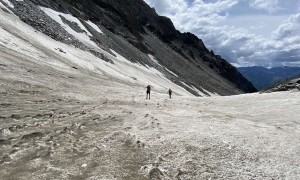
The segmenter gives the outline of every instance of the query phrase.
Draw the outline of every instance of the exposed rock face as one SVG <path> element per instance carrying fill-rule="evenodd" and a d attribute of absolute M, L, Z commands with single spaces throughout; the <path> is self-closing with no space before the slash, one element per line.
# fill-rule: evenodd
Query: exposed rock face
<path fill-rule="evenodd" d="M 294 78 L 292 78 L 286 81 L 285 81 L 278 83 L 272 87 L 264 91 L 261 92 L 263 92 L 272 93 L 270 92 L 286 91 L 300 91 L 300 76 Z"/>
<path fill-rule="evenodd" d="M 106 5 L 106 7 L 110 7 L 116 10 L 117 13 L 121 14 L 121 15 L 129 25 L 129 29 L 136 34 L 138 33 L 142 33 L 145 26 L 150 30 L 160 37 L 163 41 L 169 43 L 172 48 L 176 51 L 180 53 L 183 57 L 189 60 L 194 59 L 193 65 L 197 65 L 197 61 L 206 61 L 210 68 L 217 72 L 223 77 L 236 85 L 236 87 L 246 92 L 252 92 L 256 91 L 252 84 L 245 79 L 236 69 L 223 59 L 219 56 L 217 56 L 213 53 L 210 53 L 203 43 L 201 39 L 190 33 L 181 33 L 175 29 L 173 24 L 169 18 L 163 17 L 157 15 L 154 9 L 149 8 L 149 6 L 142 1 L 132 1 L 128 0 L 122 1 L 106 0 L 96 1 Z M 195 53 L 194 55 L 193 50 Z"/>
<path fill-rule="evenodd" d="M 30 1 L 11 1 L 14 5 L 14 9 L 13 10 L 15 14 L 19 16 L 20 19 L 33 27 L 37 30 L 40 31 L 54 39 L 70 45 L 74 45 L 75 47 L 82 48 L 87 48 L 85 45 L 73 37 L 64 29 L 56 22 L 43 12 L 43 11 Z"/>
<path fill-rule="evenodd" d="M 191 87 L 194 87 L 206 94 L 206 90 L 223 95 L 229 95 L 255 92 L 256 90 L 252 84 L 241 75 L 235 68 L 222 58 L 206 48 L 201 39 L 190 33 L 182 33 L 176 30 L 170 19 L 160 16 L 142 0 L 87 0 L 83 1 L 79 0 L 30 0 L 21 2 L 13 1 L 13 3 L 16 7 L 13 11 L 25 22 L 31 25 L 38 30 L 57 40 L 91 52 L 98 57 L 102 57 L 108 61 L 101 53 L 89 48 L 68 33 L 42 11 L 37 6 L 47 7 L 63 13 L 69 13 L 81 20 L 88 30 L 92 28 L 84 22 L 88 20 L 100 27 L 109 35 L 104 38 L 95 32 L 91 38 L 94 41 L 103 49 L 113 49 L 123 56 L 132 61 L 154 67 L 165 74 L 169 79 L 177 84 L 182 86 L 193 94 L 198 95 Z M 153 55 L 162 67 L 150 61 L 147 54 Z M 166 70 L 167 69 L 175 73 L 176 77 Z M 76 25 L 72 25 L 76 30 Z"/>

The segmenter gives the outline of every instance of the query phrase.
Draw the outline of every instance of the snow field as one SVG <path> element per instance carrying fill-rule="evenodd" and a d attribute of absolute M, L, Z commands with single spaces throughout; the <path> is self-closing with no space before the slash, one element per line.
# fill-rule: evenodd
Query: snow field
<path fill-rule="evenodd" d="M 34 130 L 40 133 L 44 129 L 46 133 L 36 141 L 29 140 L 25 145 L 21 143 L 16 152 L 10 155 L 13 162 L 22 162 L 20 169 L 2 164 L 1 172 L 8 173 L 7 177 L 21 169 L 24 179 L 41 178 L 51 172 L 60 179 L 67 179 L 69 174 L 75 177 L 85 174 L 90 179 L 113 179 L 116 174 L 124 178 L 125 169 L 130 165 L 134 167 L 126 171 L 126 175 L 139 169 L 136 176 L 148 178 L 154 170 L 158 171 L 161 179 L 300 179 L 300 163 L 300 92 L 284 92 L 265 94 L 249 94 L 226 97 L 217 96 L 197 98 L 167 79 L 156 69 L 132 63 L 112 49 L 113 56 L 98 47 L 99 51 L 115 62 L 113 64 L 106 62 L 89 53 L 53 40 L 22 22 L 15 16 L 0 9 L 0 41 L 1 51 L 0 57 L 1 79 L 5 79 L 0 84 L 1 98 L 14 105 L 2 112 L 0 121 L 8 119 L 5 129 L 1 129 L 1 135 L 9 141 L 20 139 Z M 145 100 L 145 87 L 148 83 L 152 85 L 151 100 Z M 14 119 L 14 109 L 22 116 L 30 115 L 25 122 Z M 40 95 L 32 94 L 21 94 L 19 90 L 41 90 Z M 46 75 L 42 72 L 25 72 L 26 68 L 34 70 L 40 69 L 52 73 L 56 76 Z M 55 90 L 31 86 L 41 81 Z M 26 166 L 42 168 L 36 173 L 27 173 Z M 54 122 L 49 122 L 49 116 L 43 116 L 46 108 L 52 113 Z M 14 135 L 8 127 L 13 128 L 17 122 L 21 127 Z M 175 94 L 171 100 L 167 96 L 167 88 L 172 88 Z M 44 158 L 36 156 L 35 150 L 39 150 L 39 155 L 50 153 L 50 157 Z M 11 88 L 11 93 L 4 93 L 7 87 Z M 52 97 L 47 93 L 55 93 L 60 96 Z M 46 159 L 53 158 L 56 163 L 52 163 Z M 51 133 L 60 138 L 50 138 Z M 57 88 L 54 83 L 64 84 Z M 84 169 L 96 168 L 89 172 Z M 29 164 L 27 161 L 28 157 L 32 158 Z M 16 138 L 7 138 L 13 134 Z M 50 144 L 56 141 L 55 147 Z M 65 52 L 59 52 L 58 47 Z M 64 78 L 72 75 L 74 78 Z M 29 123 L 25 129 L 24 123 Z M 7 149 L 8 154 L 13 149 Z M 8 144 L 1 147 L 10 147 Z M 19 131 L 25 134 L 19 135 Z M 34 151 L 29 150 L 34 147 Z M 81 150 L 83 155 L 79 155 Z"/>
<path fill-rule="evenodd" d="M 85 69 L 93 73 L 100 78 L 105 76 L 123 81 L 125 83 L 129 83 L 144 87 L 149 84 L 152 85 L 154 91 L 165 94 L 170 87 L 176 95 L 191 96 L 191 94 L 181 87 L 173 83 L 169 80 L 160 72 L 153 68 L 143 66 L 139 64 L 133 63 L 123 57 L 113 50 L 111 50 L 117 57 L 113 56 L 105 51 L 97 47 L 97 50 L 102 53 L 107 57 L 114 61 L 114 64 L 109 63 L 102 60 L 89 53 L 56 41 L 41 33 L 35 31 L 33 28 L 22 22 L 15 16 L 5 13 L 1 11 L 1 26 L 6 28 L 1 29 L 1 43 L 4 47 L 29 57 L 29 60 L 39 64 L 46 64 L 50 67 L 62 71 L 71 73 L 75 73 L 71 67 L 74 65 Z M 80 23 L 73 18 L 75 17 L 70 17 L 70 15 L 62 14 L 46 8 L 41 8 L 50 16 L 58 22 L 63 23 L 58 15 L 61 15 L 73 22 Z M 15 32 L 28 40 L 21 39 L 10 33 Z M 69 32 L 76 34 L 71 28 L 64 24 L 63 24 Z M 82 36 L 74 36 L 81 40 L 84 35 L 85 37 L 89 39 L 87 35 L 81 32 Z M 64 50 L 61 52 L 57 49 Z M 93 43 L 89 43 L 92 47 Z"/>
<path fill-rule="evenodd" d="M 156 153 L 156 156 L 160 158 L 160 170 L 171 177 L 176 173 L 176 169 L 184 170 L 195 173 L 193 177 L 199 179 L 213 176 L 209 172 L 201 173 L 204 164 L 209 164 L 210 167 L 220 173 L 215 179 L 225 179 L 229 178 L 231 173 L 240 179 L 249 179 L 257 177 L 271 177 L 278 179 L 285 177 L 289 179 L 300 177 L 300 172 L 298 168 L 300 158 L 299 151 L 300 147 L 299 142 L 300 128 L 299 124 L 300 116 L 298 112 L 300 108 L 300 92 L 280 92 L 282 93 L 262 94 L 253 94 L 224 97 L 217 96 L 207 98 L 179 97 L 170 101 L 156 99 L 145 107 L 138 108 L 138 114 L 136 119 L 127 121 L 124 126 L 141 141 L 148 145 L 149 151 Z M 197 168 L 192 170 L 191 163 Z M 150 163 L 147 167 L 151 167 Z"/>

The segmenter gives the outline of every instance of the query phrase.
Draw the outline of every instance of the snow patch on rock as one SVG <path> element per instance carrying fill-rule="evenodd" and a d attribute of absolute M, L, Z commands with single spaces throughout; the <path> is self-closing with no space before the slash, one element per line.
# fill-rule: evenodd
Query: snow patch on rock
<path fill-rule="evenodd" d="M 90 21 L 86 21 L 87 25 L 88 24 L 94 29 L 98 32 L 102 34 L 104 34 L 102 31 L 97 25 Z"/>
<path fill-rule="evenodd" d="M 79 20 L 75 17 L 69 14 L 67 14 L 55 11 L 49 8 L 41 7 L 39 8 L 42 10 L 50 17 L 58 23 L 69 33 L 82 42 L 86 45 L 94 48 L 96 49 L 100 48 L 96 45 L 96 43 L 90 40 L 90 36 L 92 36 L 92 35 Z M 68 25 L 64 23 L 60 16 L 61 16 L 67 19 L 68 21 L 76 23 L 84 32 L 83 33 L 79 33 L 77 32 Z"/>
<path fill-rule="evenodd" d="M 3 0 L 4 4 L 5 2 L 9 7 L 14 8 L 14 5 L 8 0 Z M 0 1 L 0 3 L 1 3 L 1 2 Z"/>

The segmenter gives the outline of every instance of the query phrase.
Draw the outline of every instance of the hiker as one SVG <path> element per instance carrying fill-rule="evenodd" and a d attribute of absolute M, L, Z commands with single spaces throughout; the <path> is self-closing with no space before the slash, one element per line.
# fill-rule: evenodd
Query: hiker
<path fill-rule="evenodd" d="M 169 97 L 171 100 L 172 90 L 171 89 L 168 90 Z"/>
<path fill-rule="evenodd" d="M 151 87 L 149 84 L 146 88 L 147 88 L 146 95 L 146 100 L 148 97 L 149 94 L 149 98 L 150 100 L 150 95 Z"/>

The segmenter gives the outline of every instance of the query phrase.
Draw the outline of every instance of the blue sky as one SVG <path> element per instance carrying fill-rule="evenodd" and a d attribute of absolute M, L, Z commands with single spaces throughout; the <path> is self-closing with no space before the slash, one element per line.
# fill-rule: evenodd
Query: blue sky
<path fill-rule="evenodd" d="M 166 16 L 172 20 L 176 28 L 182 32 L 192 32 L 205 42 L 207 48 L 212 49 L 215 53 L 220 55 L 231 63 L 236 66 L 253 66 L 255 65 L 269 67 L 284 66 L 300 66 L 300 0 L 144 0 L 152 7 L 154 7 L 159 15 Z"/>

